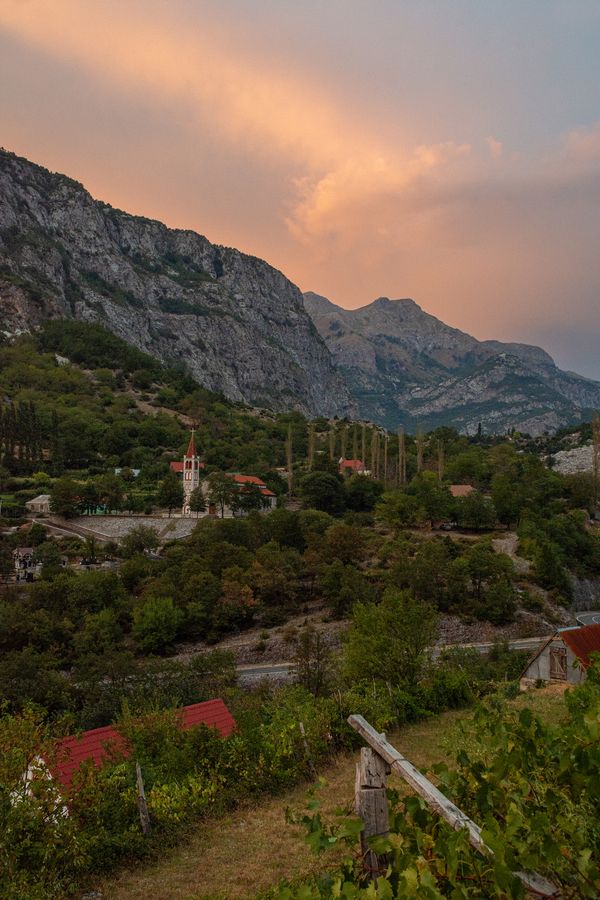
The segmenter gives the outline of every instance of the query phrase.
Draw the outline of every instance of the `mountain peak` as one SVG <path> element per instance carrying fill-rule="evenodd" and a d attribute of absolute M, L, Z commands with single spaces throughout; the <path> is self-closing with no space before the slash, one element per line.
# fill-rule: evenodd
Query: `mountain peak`
<path fill-rule="evenodd" d="M 411 428 L 418 423 L 431 429 L 441 424 L 454 425 L 465 431 L 476 431 L 479 423 L 496 433 L 513 427 L 534 433 L 582 420 L 586 410 L 600 405 L 600 385 L 558 370 L 550 356 L 541 348 L 523 344 L 483 341 L 448 325 L 422 309 L 414 300 L 380 297 L 365 306 L 352 310 L 342 309 L 321 296 L 317 303 L 305 294 L 305 305 L 359 403 L 359 411 L 364 418 L 381 422 L 392 428 L 402 425 Z"/>

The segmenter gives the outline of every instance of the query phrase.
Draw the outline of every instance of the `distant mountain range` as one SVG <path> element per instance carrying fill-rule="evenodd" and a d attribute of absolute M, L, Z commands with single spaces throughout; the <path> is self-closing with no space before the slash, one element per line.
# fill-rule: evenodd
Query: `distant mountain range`
<path fill-rule="evenodd" d="M 9 336 L 33 330 L 48 319 L 64 317 L 98 322 L 124 339 L 166 363 L 184 366 L 198 383 L 233 400 L 274 410 L 297 409 L 309 415 L 361 417 L 393 428 L 450 424 L 464 431 L 504 432 L 513 428 L 535 434 L 588 418 L 600 405 L 600 384 L 558 369 L 549 355 L 537 347 L 478 340 L 431 317 L 411 300 L 380 299 L 359 310 L 344 310 L 315 294 L 303 294 L 284 275 L 261 260 L 213 243 L 192 231 L 171 229 L 156 221 L 128 214 L 92 198 L 81 184 L 0 149 L 0 331 Z"/>
<path fill-rule="evenodd" d="M 600 383 L 558 369 L 550 355 L 538 347 L 523 344 L 480 341 L 426 313 L 411 299 L 391 300 L 383 297 L 360 309 L 347 310 L 314 293 L 305 293 L 304 298 L 306 307 L 326 343 L 356 402 L 361 416 L 393 428 L 402 425 L 412 430 L 420 424 L 425 430 L 447 424 L 469 433 L 475 432 L 480 424 L 486 432 L 503 433 L 512 428 L 536 434 L 589 418 L 593 410 L 600 408 Z"/>

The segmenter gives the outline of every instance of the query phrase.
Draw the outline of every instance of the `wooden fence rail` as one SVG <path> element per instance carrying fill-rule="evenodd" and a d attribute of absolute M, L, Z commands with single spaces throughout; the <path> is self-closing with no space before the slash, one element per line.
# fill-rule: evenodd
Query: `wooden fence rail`
<path fill-rule="evenodd" d="M 356 730 L 384 762 L 404 779 L 425 801 L 428 806 L 456 830 L 467 829 L 471 845 L 483 855 L 493 857 L 493 851 L 486 845 L 481 836 L 481 828 L 454 804 L 392 745 L 387 740 L 385 735 L 379 734 L 361 715 L 352 715 L 347 719 L 350 726 Z M 528 892 L 537 897 L 557 898 L 560 894 L 558 888 L 537 873 L 520 871 L 514 873 L 521 881 Z M 380 867 L 371 859 L 368 866 L 375 871 Z M 376 825 L 370 834 L 383 833 Z M 386 784 L 377 784 L 380 788 Z"/>

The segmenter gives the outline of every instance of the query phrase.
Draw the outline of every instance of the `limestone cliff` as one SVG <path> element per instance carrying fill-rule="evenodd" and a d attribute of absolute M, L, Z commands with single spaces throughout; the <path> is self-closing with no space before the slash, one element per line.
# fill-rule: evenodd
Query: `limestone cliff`
<path fill-rule="evenodd" d="M 0 151 L 0 330 L 8 334 L 31 330 L 48 318 L 63 317 L 97 321 L 135 346 L 170 364 L 182 364 L 200 384 L 231 399 L 276 410 L 294 408 L 310 414 L 343 415 L 352 411 L 352 402 L 343 378 L 337 373 L 327 349 L 306 312 L 300 290 L 267 262 L 215 244 L 191 231 L 169 229 L 162 223 L 127 214 L 95 199 L 77 182 L 50 172 L 8 152 Z"/>

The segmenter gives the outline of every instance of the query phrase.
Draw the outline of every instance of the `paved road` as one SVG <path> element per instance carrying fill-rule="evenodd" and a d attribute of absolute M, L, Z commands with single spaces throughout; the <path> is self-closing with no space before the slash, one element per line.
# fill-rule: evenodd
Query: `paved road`
<path fill-rule="evenodd" d="M 237 667 L 238 677 L 239 681 L 243 684 L 252 684 L 264 678 L 278 680 L 290 680 L 292 676 L 293 664 L 288 662 L 274 664 L 246 665 Z"/>
<path fill-rule="evenodd" d="M 282 681 L 290 680 L 293 676 L 294 663 L 288 662 L 267 664 L 238 666 L 237 670 L 240 683 L 245 684 L 252 684 L 264 678 Z M 496 645 L 492 642 L 453 644 L 432 648 L 432 657 L 437 658 L 443 650 L 448 650 L 460 648 L 474 650 L 482 654 L 489 652 Z M 509 650 L 533 652 L 551 636 L 547 635 L 508 641 Z"/>
<path fill-rule="evenodd" d="M 577 622 L 582 625 L 600 624 L 600 611 L 588 611 L 586 612 L 581 612 L 576 615 Z"/>

